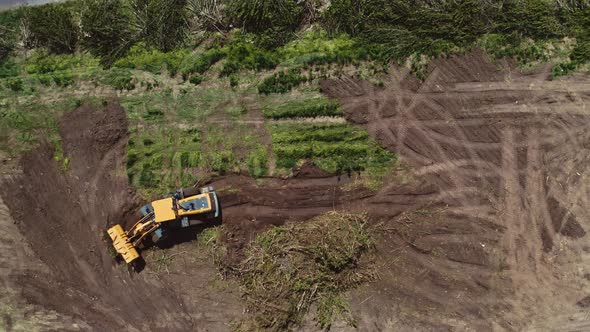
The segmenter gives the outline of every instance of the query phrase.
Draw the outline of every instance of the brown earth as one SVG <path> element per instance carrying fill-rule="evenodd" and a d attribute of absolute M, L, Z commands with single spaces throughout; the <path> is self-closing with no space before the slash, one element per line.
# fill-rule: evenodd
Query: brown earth
<path fill-rule="evenodd" d="M 590 288 L 586 277 L 590 241 L 585 234 L 589 227 L 590 115 L 588 111 L 590 96 L 590 78 L 577 76 L 551 81 L 549 67 L 530 73 L 520 73 L 507 63 L 493 63 L 477 51 L 469 55 L 438 60 L 432 65 L 425 81 L 421 83 L 404 69 L 396 68 L 384 88 L 346 78 L 322 83 L 323 92 L 341 101 L 347 119 L 366 127 L 372 137 L 388 150 L 397 152 L 412 168 L 415 176 L 433 189 L 424 195 L 416 194 L 413 204 L 423 204 L 424 208 L 396 216 L 387 211 L 403 189 L 390 184 L 368 201 L 366 208 L 377 217 L 382 217 L 387 231 L 379 245 L 382 268 L 381 280 L 352 295 L 361 320 L 361 329 L 386 331 L 394 329 L 445 330 L 519 330 L 526 329 L 579 330 L 590 329 L 588 317 L 574 305 L 587 296 Z"/>
<path fill-rule="evenodd" d="M 586 77 L 574 77 L 551 82 L 546 71 L 522 74 L 508 64 L 494 64 L 478 53 L 436 61 L 425 81 L 418 81 L 403 68 L 393 68 L 384 89 L 347 78 L 321 83 L 325 93 L 340 100 L 348 120 L 360 124 L 384 147 L 396 153 L 414 170 L 411 182 L 388 181 L 378 192 L 350 189 L 348 177 L 334 177 L 306 164 L 292 178 L 255 181 L 247 177 L 233 176 L 215 180 L 224 209 L 225 241 L 230 247 L 230 260 L 239 259 L 242 248 L 261 230 L 289 221 L 302 221 L 332 209 L 368 211 L 378 235 L 376 264 L 380 279 L 348 294 L 362 331 L 451 330 L 503 330 L 542 329 L 584 330 L 590 327 L 583 310 L 590 292 L 589 264 L 588 214 L 590 123 L 587 106 L 590 95 L 590 80 Z M 72 160 L 66 172 L 53 161 L 51 149 L 44 145 L 21 160 L 22 172 L 4 180 L 0 193 L 18 227 L 7 227 L 6 238 L 17 239 L 6 247 L 18 252 L 18 259 L 3 257 L 0 266 L 10 266 L 8 277 L 2 276 L 6 289 L 14 290 L 29 314 L 2 313 L 5 330 L 11 330 L 18 318 L 31 318 L 32 313 L 55 314 L 60 330 L 203 331 L 227 331 L 230 320 L 241 316 L 243 309 L 234 284 L 217 282 L 213 265 L 190 240 L 199 236 L 194 232 L 169 250 L 145 250 L 147 268 L 135 275 L 110 258 L 103 232 L 111 224 L 130 220 L 130 212 L 138 205 L 125 174 L 126 117 L 124 110 L 112 102 L 104 111 L 82 107 L 64 116 L 60 125 L 64 153 Z M 334 329 L 350 329 L 337 324 Z"/>

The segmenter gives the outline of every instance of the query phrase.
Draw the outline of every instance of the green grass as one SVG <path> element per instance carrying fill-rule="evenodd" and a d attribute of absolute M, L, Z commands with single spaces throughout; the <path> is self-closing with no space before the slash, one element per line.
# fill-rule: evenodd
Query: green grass
<path fill-rule="evenodd" d="M 303 82 L 307 81 L 307 77 L 300 75 L 300 68 L 293 68 L 286 71 L 281 71 L 271 76 L 264 79 L 258 86 L 258 93 L 267 95 L 273 93 L 285 93 L 300 85 Z"/>
<path fill-rule="evenodd" d="M 127 91 L 134 90 L 136 87 L 134 78 L 132 73 L 130 69 L 122 68 L 113 68 L 105 72 L 103 76 L 99 78 L 101 84 L 110 86 L 115 89 L 120 91 L 127 90 Z"/>
<path fill-rule="evenodd" d="M 191 54 L 185 57 L 180 66 L 180 71 L 184 79 L 191 77 L 196 74 L 202 74 L 206 72 L 212 66 L 217 62 L 221 60 L 226 55 L 221 50 L 217 48 L 212 48 L 214 49 L 207 50 L 201 53 Z"/>
<path fill-rule="evenodd" d="M 81 101 L 76 98 L 67 98 L 48 102 L 42 101 L 40 97 L 36 96 L 31 96 L 31 100 L 24 102 L 19 102 L 15 99 L 7 98 L 0 105 L 0 149 L 13 156 L 17 156 L 34 148 L 39 141 L 39 137 L 44 137 L 49 138 L 50 143 L 57 143 L 57 118 L 66 111 L 71 110 L 78 106 Z"/>
<path fill-rule="evenodd" d="M 113 66 L 115 67 L 142 70 L 156 74 L 160 74 L 164 70 L 166 70 L 170 76 L 175 76 L 184 60 L 189 55 L 189 51 L 185 49 L 180 49 L 169 52 L 163 52 L 156 50 L 147 49 L 142 45 L 135 45 L 129 52 L 127 56 L 115 62 Z"/>
<path fill-rule="evenodd" d="M 141 191 L 144 196 L 167 193 L 174 189 L 193 185 L 196 181 L 196 170 L 202 163 L 200 130 L 196 129 L 179 130 L 172 128 L 155 128 L 132 131 L 127 150 L 127 172 L 130 183 Z"/>
<path fill-rule="evenodd" d="M 369 175 L 374 174 L 380 177 L 389 169 L 395 160 L 395 156 L 379 147 L 368 135 L 364 129 L 348 124 L 301 124 L 274 124 L 268 125 L 272 136 L 273 150 L 276 157 L 276 167 L 290 169 L 303 160 L 309 159 L 321 168 L 329 172 L 336 174 L 367 171 Z"/>
<path fill-rule="evenodd" d="M 332 63 L 346 64 L 369 59 L 369 55 L 365 47 L 359 45 L 357 41 L 345 34 L 332 38 L 328 34 L 325 30 L 319 30 L 315 29 L 306 33 L 300 38 L 290 42 L 278 50 L 282 60 L 281 64 L 285 66 L 296 65 L 322 65 Z"/>
<path fill-rule="evenodd" d="M 263 113 L 266 118 L 278 120 L 278 119 L 305 117 L 336 116 L 341 116 L 342 112 L 337 102 L 323 97 L 318 97 L 314 98 L 306 99 L 299 98 L 295 100 L 286 102 L 276 105 L 270 105 L 263 108 Z"/>

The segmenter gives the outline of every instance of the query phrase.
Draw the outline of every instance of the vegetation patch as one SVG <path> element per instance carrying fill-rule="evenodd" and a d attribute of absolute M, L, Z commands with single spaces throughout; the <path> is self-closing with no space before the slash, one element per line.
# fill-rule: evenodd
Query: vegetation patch
<path fill-rule="evenodd" d="M 275 68 L 278 63 L 278 57 L 275 52 L 262 49 L 254 45 L 254 43 L 246 38 L 246 36 L 240 34 L 225 47 L 224 50 L 227 55 L 227 60 L 222 69 L 220 75 L 223 76 L 228 76 L 237 72 L 243 69 L 260 71 L 261 70 L 267 70 Z"/>
<path fill-rule="evenodd" d="M 128 144 L 127 161 L 127 172 L 130 183 L 141 190 L 144 195 L 148 196 L 153 193 L 159 194 L 168 192 L 176 188 L 191 186 L 197 181 L 195 174 L 203 159 L 201 154 L 199 130 L 191 130 L 180 131 L 173 129 L 154 128 L 140 132 L 133 132 Z"/>
<path fill-rule="evenodd" d="M 246 250 L 244 260 L 235 268 L 229 268 L 228 273 L 238 279 L 251 318 L 240 322 L 238 329 L 285 331 L 297 325 L 313 304 L 317 304 L 315 315 L 318 326 L 325 330 L 329 329 L 334 319 L 339 318 L 355 327 L 355 321 L 351 314 L 348 304 L 342 296 L 343 292 L 375 277 L 371 268 L 362 263 L 363 257 L 371 251 L 374 240 L 367 227 L 367 216 L 362 214 L 351 214 L 333 211 L 306 222 L 276 227 L 257 236 Z"/>
<path fill-rule="evenodd" d="M 299 123 L 297 124 L 274 124 L 268 126 L 271 132 L 274 152 L 276 156 L 276 167 L 290 169 L 303 160 L 311 160 L 319 167 L 329 172 L 337 174 L 367 171 L 368 175 L 381 174 L 391 167 L 392 163 L 395 159 L 394 155 L 381 148 L 370 138 L 365 130 L 349 124 L 319 124 Z"/>
<path fill-rule="evenodd" d="M 202 74 L 206 72 L 211 66 L 223 58 L 225 55 L 220 49 L 214 48 L 200 53 L 192 54 L 186 57 L 181 64 L 180 69 L 182 76 L 186 79 L 190 77 L 194 74 Z"/>
<path fill-rule="evenodd" d="M 296 100 L 277 105 L 263 107 L 263 113 L 266 118 L 278 120 L 279 119 L 305 117 L 336 116 L 341 116 L 342 112 L 337 102 L 324 97 L 310 99 Z"/>
<path fill-rule="evenodd" d="M 114 63 L 114 67 L 144 70 L 156 74 L 160 74 L 165 68 L 171 76 L 175 76 L 179 69 L 184 59 L 188 55 L 189 51 L 184 49 L 180 49 L 168 52 L 163 52 L 156 49 L 148 49 L 142 44 L 138 44 L 131 49 L 126 57 L 120 59 Z"/>
<path fill-rule="evenodd" d="M 286 71 L 282 71 L 272 75 L 263 80 L 258 87 L 258 91 L 260 94 L 285 93 L 296 87 L 307 80 L 305 76 L 300 75 L 300 68 L 293 68 Z"/>
<path fill-rule="evenodd" d="M 346 64 L 369 59 L 369 53 L 366 47 L 359 45 L 357 41 L 345 34 L 343 34 L 331 39 L 326 30 L 320 29 L 316 29 L 306 33 L 299 39 L 293 40 L 278 50 L 283 60 L 283 65 L 322 65 L 332 63 Z"/>
<path fill-rule="evenodd" d="M 125 90 L 129 91 L 135 89 L 135 85 L 133 75 L 130 69 L 123 68 L 112 68 L 104 74 L 104 75 L 100 80 L 102 84 L 108 85 L 116 89 L 121 91 Z"/>

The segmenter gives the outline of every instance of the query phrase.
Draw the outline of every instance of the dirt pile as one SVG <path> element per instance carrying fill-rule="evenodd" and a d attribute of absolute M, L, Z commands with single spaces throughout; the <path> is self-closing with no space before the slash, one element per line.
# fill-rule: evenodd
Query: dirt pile
<path fill-rule="evenodd" d="M 432 65 L 425 81 L 419 82 L 404 69 L 395 68 L 384 89 L 348 78 L 321 83 L 323 91 L 341 102 L 347 119 L 364 126 L 381 145 L 398 154 L 414 169 L 415 176 L 431 187 L 422 195 L 413 192 L 413 204 L 424 204 L 420 209 L 399 214 L 383 213 L 400 197 L 400 188 L 385 188 L 367 203 L 368 210 L 383 218 L 388 232 L 381 246 L 384 279 L 377 285 L 358 296 L 358 309 L 364 313 L 365 327 L 378 326 L 382 330 L 403 326 L 419 326 L 424 329 L 459 328 L 493 329 L 498 324 L 509 330 L 546 324 L 547 314 L 558 315 L 573 309 L 572 305 L 584 297 L 590 286 L 581 267 L 588 252 L 586 232 L 589 228 L 590 119 L 587 106 L 590 99 L 590 79 L 580 76 L 552 82 L 548 68 L 524 75 L 508 64 L 494 64 L 478 51 L 469 55 L 438 60 Z M 385 310 L 393 297 L 395 303 Z"/>

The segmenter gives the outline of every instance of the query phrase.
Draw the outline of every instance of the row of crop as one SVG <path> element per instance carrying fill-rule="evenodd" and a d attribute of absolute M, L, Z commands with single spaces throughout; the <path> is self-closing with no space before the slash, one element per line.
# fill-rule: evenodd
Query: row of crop
<path fill-rule="evenodd" d="M 302 117 L 338 116 L 343 114 L 340 109 L 339 104 L 335 101 L 320 97 L 320 98 L 305 99 L 298 101 L 298 100 L 277 105 L 269 106 L 263 108 L 263 113 L 266 118 L 275 119 L 293 118 Z"/>
<path fill-rule="evenodd" d="M 302 124 L 294 125 L 276 124 L 270 126 L 273 143 L 273 151 L 276 157 L 276 167 L 290 169 L 302 160 L 312 160 L 320 167 L 330 172 L 336 173 L 356 171 L 363 171 L 370 167 L 389 164 L 394 156 L 381 148 L 371 139 L 365 131 L 352 125 L 344 124 L 333 125 L 329 124 Z"/>
<path fill-rule="evenodd" d="M 270 126 L 273 141 L 280 144 L 285 143 L 310 142 L 316 141 L 325 142 L 343 142 L 366 141 L 369 137 L 366 131 L 360 128 L 346 124 L 278 124 Z"/>

